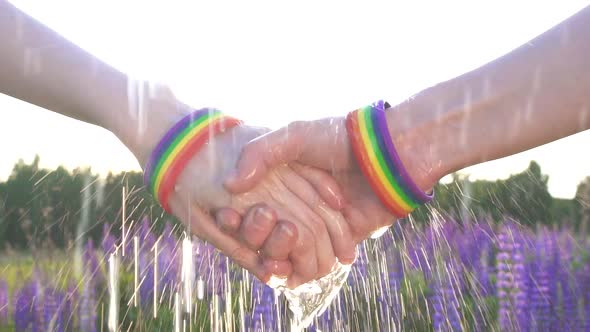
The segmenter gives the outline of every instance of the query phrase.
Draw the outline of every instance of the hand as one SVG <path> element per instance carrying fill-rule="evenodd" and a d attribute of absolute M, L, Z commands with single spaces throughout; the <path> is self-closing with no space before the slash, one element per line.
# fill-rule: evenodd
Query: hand
<path fill-rule="evenodd" d="M 290 287 L 315 279 L 329 272 L 337 256 L 343 263 L 354 259 L 354 248 L 349 241 L 332 249 L 331 238 L 344 239 L 351 237 L 346 231 L 344 218 L 329 207 L 338 207 L 337 186 L 326 174 L 317 171 L 314 180 L 322 182 L 321 190 L 326 191 L 319 195 L 312 189 L 318 186 L 308 182 L 286 165 L 270 173 L 253 191 L 232 196 L 222 186 L 223 181 L 235 167 L 240 151 L 245 143 L 267 132 L 267 129 L 241 126 L 214 137 L 209 144 L 199 151 L 190 162 L 177 180 L 176 192 L 171 195 L 169 203 L 174 214 L 194 233 L 212 244 L 263 281 L 267 281 L 270 274 L 289 275 L 294 271 L 288 283 Z M 180 103 L 168 87 L 155 85 L 141 102 L 143 118 L 134 116 L 128 125 L 115 121 L 110 129 L 125 143 L 143 166 L 160 139 L 168 129 L 188 112 L 193 111 L 187 105 Z M 210 212 L 216 212 L 225 222 L 217 225 L 210 216 Z M 264 258 L 264 263 L 260 262 L 258 250 Z M 225 227 L 229 234 L 222 232 L 219 226 Z M 242 224 L 240 215 L 245 214 L 246 218 Z M 232 224 L 245 227 L 232 228 Z M 259 206 L 263 202 L 267 202 L 266 206 Z M 324 197 L 325 203 L 318 197 Z"/>
<path fill-rule="evenodd" d="M 268 172 L 278 165 L 295 161 L 299 163 L 292 166 L 293 170 L 302 177 L 308 180 L 321 195 L 327 193 L 319 185 L 318 181 L 313 181 L 314 175 L 309 171 L 316 167 L 330 172 L 340 187 L 344 199 L 342 203 L 342 212 L 348 223 L 349 230 L 352 234 L 352 242 L 356 244 L 367 238 L 376 231 L 393 223 L 396 219 L 381 203 L 364 177 L 355 160 L 350 147 L 344 118 L 333 118 L 306 122 L 295 122 L 288 126 L 255 139 L 245 146 L 239 161 L 237 173 L 226 181 L 225 186 L 233 193 L 245 192 L 256 185 Z M 429 184 L 428 172 L 423 172 L 425 166 L 416 154 L 406 153 L 406 149 L 398 146 L 398 153 L 410 175 L 421 188 L 431 188 L 435 183 Z"/>
<path fill-rule="evenodd" d="M 346 222 L 341 214 L 328 206 L 314 190 L 312 185 L 294 171 L 291 166 L 283 165 L 269 172 L 260 183 L 247 192 L 239 195 L 231 195 L 223 188 L 223 181 L 233 170 L 243 145 L 267 130 L 259 128 L 240 126 L 214 137 L 207 146 L 194 156 L 180 176 L 170 200 L 170 206 L 174 214 L 187 223 L 193 232 L 224 251 L 241 265 L 251 270 L 261 271 L 252 254 L 258 251 L 265 257 L 264 268 L 274 274 L 289 276 L 293 270 L 288 282 L 290 288 L 330 273 L 338 257 L 342 261 L 351 261 L 354 257 L 354 246 L 349 242 L 342 246 L 333 246 L 332 240 L 350 237 L 342 227 Z M 311 181 L 321 181 L 330 194 L 321 195 L 333 202 L 338 202 L 335 182 L 322 172 L 309 170 Z M 203 211 L 219 210 L 220 214 L 226 213 L 225 223 L 220 224 L 234 236 L 223 233 Z M 230 210 L 221 208 L 230 206 L 237 214 L 246 215 L 243 227 L 236 228 L 231 226 L 241 224 L 235 217 L 231 223 Z M 267 275 L 262 273 L 262 280 L 266 281 Z M 236 240 L 241 240 L 241 247 Z"/>

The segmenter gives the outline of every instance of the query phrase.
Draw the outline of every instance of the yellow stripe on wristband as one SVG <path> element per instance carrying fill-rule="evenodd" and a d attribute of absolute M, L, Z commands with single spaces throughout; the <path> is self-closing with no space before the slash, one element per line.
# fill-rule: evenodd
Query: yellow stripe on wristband
<path fill-rule="evenodd" d="M 367 131 L 367 125 L 364 114 L 364 110 L 360 110 L 356 112 L 357 119 L 359 126 L 363 146 L 367 147 L 366 152 L 371 162 L 371 166 L 374 170 L 380 184 L 399 206 L 403 210 L 408 214 L 413 211 L 413 208 L 407 204 L 404 200 L 394 189 L 391 185 L 388 179 L 380 165 L 374 150 L 379 148 L 373 145 Z"/>
<path fill-rule="evenodd" d="M 176 146 L 175 144 L 173 149 L 170 153 L 167 159 L 165 160 L 160 169 L 155 180 L 154 189 L 154 193 L 159 193 L 161 184 L 164 177 L 172 163 L 176 158 L 179 153 L 183 150 L 186 145 L 191 139 L 195 135 L 206 127 L 213 121 L 223 116 L 224 115 L 220 112 L 210 117 L 205 121 L 190 130 Z"/>

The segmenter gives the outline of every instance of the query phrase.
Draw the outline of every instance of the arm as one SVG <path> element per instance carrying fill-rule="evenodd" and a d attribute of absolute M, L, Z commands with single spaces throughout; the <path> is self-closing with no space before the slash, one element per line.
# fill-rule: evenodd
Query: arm
<path fill-rule="evenodd" d="M 267 130 L 244 125 L 233 128 L 210 139 L 201 151 L 191 156 L 189 163 L 182 171 L 168 202 L 173 213 L 195 234 L 214 245 L 262 280 L 266 280 L 270 272 L 290 276 L 293 261 L 293 284 L 303 283 L 329 273 L 337 255 L 344 261 L 354 259 L 354 246 L 345 243 L 332 250 L 330 236 L 337 240 L 345 238 L 346 232 L 340 225 L 344 223 L 339 213 L 324 205 L 308 184 L 287 166 L 273 173 L 256 189 L 242 195 L 231 195 L 222 187 L 221 178 L 232 169 L 242 145 Z M 131 151 L 143 167 L 163 134 L 193 109 L 176 99 L 169 89 L 163 86 L 137 83 L 28 16 L 4 0 L 0 0 L 0 92 L 61 114 L 105 128 L 115 134 Z M 222 233 L 208 213 L 229 206 L 233 209 L 232 218 L 237 225 L 238 212 L 246 216 L 245 224 L 251 224 L 255 228 L 263 224 L 266 232 L 236 229 L 232 235 Z M 261 203 L 265 203 L 277 213 L 273 217 L 259 212 Z M 264 254 L 264 262 L 260 261 L 258 251 Z M 325 187 L 330 187 L 328 180 L 323 180 Z"/>
<path fill-rule="evenodd" d="M 388 112 L 389 129 L 401 155 L 405 155 L 406 167 L 415 172 L 414 177 L 420 179 L 424 188 L 431 186 L 443 176 L 468 166 L 518 153 L 590 128 L 590 6 L 528 43 L 506 55 L 478 69 L 428 89 Z"/>
<path fill-rule="evenodd" d="M 590 6 L 576 15 L 509 54 L 478 69 L 425 90 L 403 103 L 387 110 L 387 124 L 398 154 L 410 176 L 422 190 L 428 191 L 445 175 L 468 166 L 514 154 L 590 128 Z M 355 241 L 361 241 L 381 227 L 389 225 L 395 220 L 379 201 L 359 170 L 351 151 L 343 117 L 295 123 L 259 138 L 248 144 L 243 150 L 236 174 L 225 182 L 226 187 L 235 193 L 247 190 L 257 183 L 270 169 L 284 163 L 296 161 L 332 172 L 344 192 L 344 214 L 352 230 Z"/>
<path fill-rule="evenodd" d="M 111 67 L 22 12 L 6 1 L 0 0 L 0 87 L 0 92 L 41 107 L 86 122 L 100 126 L 114 133 L 135 155 L 143 167 L 149 153 L 165 130 L 189 111 L 188 107 L 176 101 L 171 92 L 164 87 L 144 84 L 137 86 L 124 74 Z M 143 88 L 143 94 L 137 92 Z M 166 112 L 157 111 L 165 108 Z"/>

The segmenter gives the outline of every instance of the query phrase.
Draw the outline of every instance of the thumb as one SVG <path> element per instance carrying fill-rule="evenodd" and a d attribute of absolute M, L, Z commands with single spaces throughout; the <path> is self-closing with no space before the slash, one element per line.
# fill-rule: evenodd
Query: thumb
<path fill-rule="evenodd" d="M 251 141 L 243 148 L 236 166 L 235 173 L 228 178 L 224 183 L 226 189 L 235 194 L 245 192 L 255 187 L 257 183 L 267 175 L 267 173 L 275 167 L 298 159 L 304 149 L 304 129 L 301 123 L 295 123 L 288 126 L 261 136 Z"/>

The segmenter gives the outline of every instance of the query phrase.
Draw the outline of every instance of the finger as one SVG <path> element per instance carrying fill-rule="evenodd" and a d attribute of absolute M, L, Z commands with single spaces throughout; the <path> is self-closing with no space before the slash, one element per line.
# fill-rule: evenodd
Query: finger
<path fill-rule="evenodd" d="M 265 268 L 270 274 L 278 277 L 287 278 L 291 276 L 293 272 L 293 268 L 292 263 L 288 260 L 275 260 L 267 258 L 263 260 L 263 264 Z"/>
<path fill-rule="evenodd" d="M 290 279 L 291 283 L 303 284 L 318 278 L 318 268 L 319 266 L 317 253 L 315 245 L 308 245 L 313 241 L 313 237 L 308 231 L 300 232 L 306 234 L 298 237 L 300 238 L 297 242 L 292 252 L 290 253 L 289 258 L 293 266 L 293 273 Z"/>
<path fill-rule="evenodd" d="M 294 172 L 281 172 L 280 174 L 287 187 L 302 201 L 307 204 L 307 208 L 311 209 L 310 216 L 306 218 L 313 224 L 314 235 L 318 238 L 318 252 L 324 253 L 320 257 L 319 261 L 320 265 L 319 270 L 322 275 L 330 272 L 334 263 L 334 254 L 342 263 L 350 263 L 354 261 L 355 253 L 355 246 L 352 239 L 352 234 L 346 221 L 340 213 L 329 208 L 322 200 L 314 189 L 306 179 Z M 310 168 L 307 172 L 312 176 L 316 175 L 314 169 Z"/>
<path fill-rule="evenodd" d="M 221 208 L 215 212 L 215 217 L 217 224 L 222 231 L 230 235 L 235 235 L 238 231 L 242 222 L 242 218 L 238 212 L 230 208 Z"/>
<path fill-rule="evenodd" d="M 174 215 L 178 217 L 191 231 L 202 239 L 209 242 L 240 266 L 248 270 L 256 277 L 264 283 L 268 282 L 270 275 L 262 263 L 257 253 L 251 250 L 241 243 L 232 237 L 222 232 L 215 224 L 211 217 L 199 208 L 195 206 L 178 194 L 173 193 L 169 200 L 169 205 Z"/>
<path fill-rule="evenodd" d="M 237 168 L 236 173 L 225 181 L 224 185 L 231 193 L 241 193 L 251 189 L 267 174 L 269 170 L 279 165 L 287 163 L 298 158 L 304 146 L 303 126 L 299 124 L 291 124 L 291 125 L 264 135 L 248 143 L 243 149 L 237 164 Z"/>
<path fill-rule="evenodd" d="M 277 217 L 275 212 L 265 204 L 258 204 L 249 209 L 239 230 L 239 237 L 243 243 L 244 243 L 252 250 L 257 251 L 260 249 L 271 233 L 277 222 Z"/>
<path fill-rule="evenodd" d="M 339 210 L 343 207 L 344 196 L 340 187 L 340 186 L 333 176 L 322 170 L 314 167 L 306 166 L 296 162 L 294 162 L 289 164 L 292 169 L 310 183 L 312 186 L 320 196 L 332 209 Z"/>
<path fill-rule="evenodd" d="M 280 224 L 289 228 L 288 233 L 293 232 L 292 237 L 296 238 L 294 245 L 287 242 L 282 244 L 273 245 L 278 257 L 280 257 L 291 248 L 292 248 L 288 254 L 288 258 L 292 265 L 292 272 L 291 277 L 295 276 L 295 280 L 306 282 L 318 278 L 318 271 L 319 261 L 317 249 L 317 240 L 308 226 L 297 217 L 297 215 L 301 216 L 300 211 L 296 216 L 292 211 L 278 210 L 281 220 Z M 306 208 L 304 204 L 297 199 L 292 193 L 285 189 L 282 193 L 286 196 L 281 196 L 285 200 L 281 202 L 284 206 L 288 206 L 294 210 L 298 210 Z M 283 220 L 298 221 L 297 223 Z M 270 252 L 271 257 L 276 254 Z M 329 245 L 327 249 L 332 250 Z M 269 241 L 274 237 L 270 236 Z M 285 237 L 291 237 L 290 234 Z M 283 253 L 279 252 L 283 249 Z"/>
<path fill-rule="evenodd" d="M 302 178 L 295 173 L 287 166 L 283 166 L 275 173 L 276 177 L 269 177 L 269 181 L 277 188 L 282 188 L 281 204 L 289 209 L 289 211 L 293 218 L 280 218 L 301 224 L 304 227 L 298 227 L 299 233 L 299 239 L 295 251 L 297 251 L 303 235 L 306 238 L 304 244 L 309 247 L 314 246 L 317 257 L 317 275 L 311 279 L 314 279 L 330 272 L 332 267 L 336 260 L 329 235 L 324 220 L 317 214 L 313 210 L 310 206 L 317 206 L 319 198 L 311 186 Z M 309 254 L 306 250 L 301 255 Z M 296 273 L 298 269 L 294 266 Z M 301 231 L 305 229 L 305 233 Z"/>
<path fill-rule="evenodd" d="M 272 231 L 271 235 L 266 240 L 261 248 L 261 252 L 264 258 L 275 260 L 283 260 L 288 259 L 289 255 L 294 249 L 298 238 L 298 234 L 296 226 L 289 222 L 285 221 L 280 221 Z"/>

